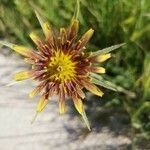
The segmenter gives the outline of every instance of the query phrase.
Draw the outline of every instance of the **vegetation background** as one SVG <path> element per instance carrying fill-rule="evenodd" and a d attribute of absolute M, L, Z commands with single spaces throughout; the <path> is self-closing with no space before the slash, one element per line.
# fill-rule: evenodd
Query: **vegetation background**
<path fill-rule="evenodd" d="M 79 17 L 80 23 L 80 33 L 84 33 L 84 31 L 91 27 L 96 30 L 88 48 L 91 50 L 96 50 L 124 42 L 126 43 L 126 45 L 115 51 L 111 60 L 106 63 L 107 73 L 103 77 L 117 86 L 118 92 L 114 92 L 109 90 L 105 90 L 105 96 L 102 98 L 101 105 L 96 106 L 97 111 L 96 116 L 92 114 L 93 103 L 100 103 L 92 100 L 87 102 L 87 108 L 88 114 L 92 120 L 99 122 L 101 121 L 101 111 L 106 109 L 124 112 L 128 117 L 128 123 L 130 124 L 132 133 L 136 140 L 143 139 L 150 139 L 150 40 L 150 11 L 149 13 L 150 4 L 150 0 L 81 0 Z M 8 39 L 12 42 L 25 44 L 26 45 L 32 45 L 28 35 L 32 31 L 40 33 L 40 27 L 33 11 L 35 9 L 44 17 L 48 19 L 51 24 L 54 28 L 59 29 L 59 27 L 68 25 L 73 15 L 76 4 L 76 0 L 4 0 L 0 0 L 0 37 Z"/>

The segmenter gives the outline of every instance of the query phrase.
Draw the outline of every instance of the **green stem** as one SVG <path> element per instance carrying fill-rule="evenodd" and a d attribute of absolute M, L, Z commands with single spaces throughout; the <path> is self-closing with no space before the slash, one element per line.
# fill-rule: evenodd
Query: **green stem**
<path fill-rule="evenodd" d="M 77 6 L 75 19 L 78 19 L 79 15 L 80 5 L 80 0 L 77 0 Z"/>
<path fill-rule="evenodd" d="M 75 11 L 73 17 L 73 19 L 78 19 L 79 15 L 80 5 L 80 0 L 76 0 L 76 6 Z"/>

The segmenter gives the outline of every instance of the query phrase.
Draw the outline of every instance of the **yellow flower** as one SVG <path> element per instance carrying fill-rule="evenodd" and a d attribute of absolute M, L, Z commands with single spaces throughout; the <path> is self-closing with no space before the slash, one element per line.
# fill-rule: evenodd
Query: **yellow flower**
<path fill-rule="evenodd" d="M 26 71 L 22 71 L 14 75 L 14 79 L 18 81 L 31 78 L 37 81 L 40 84 L 28 94 L 32 98 L 37 94 L 41 93 L 41 97 L 37 106 L 37 112 L 41 112 L 49 102 L 51 96 L 55 94 L 59 96 L 59 107 L 60 113 L 64 113 L 66 111 L 65 102 L 67 97 L 71 97 L 73 101 L 74 105 L 77 110 L 82 116 L 90 130 L 90 127 L 86 116 L 84 110 L 83 102 L 81 101 L 85 98 L 85 94 L 83 91 L 84 88 L 96 95 L 102 97 L 103 93 L 96 85 L 91 82 L 92 78 L 90 74 L 94 72 L 95 73 L 101 74 L 105 73 L 105 69 L 98 64 L 110 58 L 111 56 L 109 52 L 110 51 L 117 48 L 121 46 L 120 44 L 116 47 L 111 47 L 107 49 L 93 53 L 88 53 L 86 50 L 86 45 L 92 36 L 94 31 L 93 29 L 89 29 L 78 41 L 77 36 L 79 25 L 79 21 L 75 19 L 71 21 L 70 27 L 66 28 L 61 28 L 59 34 L 54 34 L 48 22 L 44 22 L 37 12 L 36 14 L 45 35 L 45 39 L 42 39 L 33 33 L 30 34 L 30 36 L 37 48 L 36 50 L 22 46 L 20 46 L 1 41 L 2 44 L 7 46 L 25 57 L 25 62 L 31 64 L 31 69 Z"/>

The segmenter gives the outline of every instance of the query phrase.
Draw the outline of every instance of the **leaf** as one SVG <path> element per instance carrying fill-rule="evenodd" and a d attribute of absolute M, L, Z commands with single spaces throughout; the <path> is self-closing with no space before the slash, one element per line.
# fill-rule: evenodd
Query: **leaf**
<path fill-rule="evenodd" d="M 92 82 L 96 84 L 104 87 L 111 90 L 120 92 L 125 94 L 132 98 L 135 98 L 136 96 L 137 95 L 133 92 L 127 90 L 120 86 L 118 86 L 113 83 L 109 81 L 104 80 L 100 75 L 93 73 L 90 74 L 93 79 L 94 77 L 94 80 Z"/>
<path fill-rule="evenodd" d="M 111 85 L 107 83 L 96 79 L 92 79 L 92 83 L 94 83 L 95 84 L 103 87 L 114 91 L 117 91 L 117 89 Z"/>
<path fill-rule="evenodd" d="M 142 120 L 140 118 L 141 115 L 146 113 L 147 111 L 149 114 L 150 106 L 150 102 L 144 102 L 134 113 L 132 116 L 132 124 L 135 128 L 139 129 L 140 128 L 143 126 L 144 122 L 142 122 Z"/>
<path fill-rule="evenodd" d="M 102 50 L 95 51 L 97 52 L 93 52 L 91 56 L 97 56 L 95 55 L 105 54 L 110 52 L 121 47 L 122 46 L 126 44 L 127 43 L 123 43 L 115 45 L 102 49 Z"/>
<path fill-rule="evenodd" d="M 96 76 L 99 76 L 99 79 L 92 78 L 92 83 L 94 83 L 95 84 L 103 87 L 114 91 L 117 91 L 116 87 L 111 83 L 107 81 L 104 81 L 100 75 L 94 74 L 93 72 L 92 77 L 96 77 L 97 78 Z M 101 77 L 101 80 L 100 78 Z"/>

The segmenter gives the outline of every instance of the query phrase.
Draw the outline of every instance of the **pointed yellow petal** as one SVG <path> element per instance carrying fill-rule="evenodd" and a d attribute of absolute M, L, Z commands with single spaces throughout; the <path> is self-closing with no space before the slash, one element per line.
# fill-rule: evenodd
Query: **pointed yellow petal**
<path fill-rule="evenodd" d="M 63 84 L 60 84 L 59 89 L 60 87 L 59 96 L 59 108 L 60 114 L 61 114 L 65 113 L 66 109 L 65 102 L 65 88 Z"/>
<path fill-rule="evenodd" d="M 45 107 L 48 103 L 48 99 L 45 99 L 45 97 L 41 97 L 38 103 L 37 108 L 37 112 L 41 112 Z"/>
<path fill-rule="evenodd" d="M 45 22 L 43 25 L 43 31 L 46 37 L 46 39 L 52 38 L 52 31 L 48 22 Z"/>
<path fill-rule="evenodd" d="M 92 86 L 91 86 L 88 88 L 87 89 L 94 94 L 99 96 L 102 97 L 104 93 L 96 86 L 94 85 Z"/>
<path fill-rule="evenodd" d="M 95 58 L 97 62 L 103 62 L 110 58 L 111 56 L 111 54 L 109 53 L 107 54 L 100 55 L 95 57 L 97 58 Z"/>
<path fill-rule="evenodd" d="M 86 98 L 85 97 L 85 94 L 78 86 L 77 88 L 77 92 L 82 99 Z"/>
<path fill-rule="evenodd" d="M 90 29 L 82 36 L 77 45 L 77 49 L 80 49 L 85 46 L 92 36 L 94 32 L 94 30 L 92 29 Z"/>
<path fill-rule="evenodd" d="M 106 68 L 100 67 L 93 67 L 92 70 L 93 68 L 92 72 L 94 72 L 102 74 L 106 72 L 105 69 Z"/>
<path fill-rule="evenodd" d="M 73 96 L 73 100 L 75 107 L 80 114 L 84 113 L 83 112 L 83 105 L 82 100 L 78 98 L 75 96 Z"/>
<path fill-rule="evenodd" d="M 66 111 L 65 100 L 59 100 L 59 110 L 60 114 L 64 114 Z"/>
<path fill-rule="evenodd" d="M 33 89 L 29 94 L 30 99 L 31 98 L 33 98 L 40 92 L 40 88 L 36 87 L 38 88 Z"/>
<path fill-rule="evenodd" d="M 86 83 L 86 81 L 82 81 L 83 84 L 85 88 L 91 92 L 92 93 L 101 97 L 102 97 L 104 93 L 96 86 L 93 84 L 87 81 Z"/>
<path fill-rule="evenodd" d="M 89 29 L 81 38 L 80 40 L 83 41 L 88 42 L 92 36 L 94 32 L 94 30 L 93 29 Z"/>
<path fill-rule="evenodd" d="M 35 89 L 29 93 L 29 97 L 32 98 L 36 97 L 34 96 L 37 95 L 37 91 L 36 93 Z"/>
<path fill-rule="evenodd" d="M 38 45 L 38 44 L 40 40 L 40 39 L 37 35 L 32 32 L 32 33 L 29 34 L 30 37 L 35 44 Z"/>
<path fill-rule="evenodd" d="M 0 45 L 1 44 L 8 47 L 12 49 L 18 53 L 24 56 L 25 56 L 29 57 L 31 52 L 30 48 L 29 48 L 22 46 L 17 45 L 4 41 L 0 41 Z"/>
<path fill-rule="evenodd" d="M 13 78 L 15 79 L 13 80 L 19 81 L 31 78 L 33 76 L 33 72 L 31 71 L 23 71 L 16 73 Z"/>
<path fill-rule="evenodd" d="M 12 49 L 19 53 L 20 54 L 22 54 L 24 56 L 29 56 L 31 51 L 29 50 L 30 49 L 22 46 L 14 45 Z"/>
<path fill-rule="evenodd" d="M 77 82 L 75 81 L 74 81 L 76 84 L 76 91 L 80 98 L 83 99 L 85 98 L 85 93 L 83 91 L 83 87 L 79 86 Z"/>

